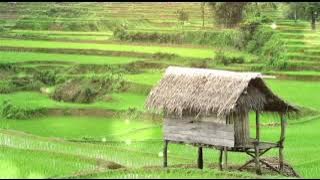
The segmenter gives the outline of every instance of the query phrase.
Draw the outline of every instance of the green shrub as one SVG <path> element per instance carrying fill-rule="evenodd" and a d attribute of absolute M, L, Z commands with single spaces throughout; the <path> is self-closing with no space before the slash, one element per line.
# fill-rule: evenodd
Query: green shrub
<path fill-rule="evenodd" d="M 103 74 L 91 74 L 84 77 L 73 78 L 59 85 L 55 90 L 52 96 L 53 99 L 60 101 L 70 102 L 83 103 L 91 103 L 98 98 L 105 95 L 106 93 L 120 91 L 124 85 L 124 81 L 122 73 L 116 72 L 111 72 Z"/>
<path fill-rule="evenodd" d="M 45 86 L 44 85 L 41 81 L 28 77 L 13 77 L 8 81 L 12 81 L 11 82 L 16 89 L 14 90 L 27 91 L 35 91 L 33 90 L 39 91 L 41 87 Z"/>
<path fill-rule="evenodd" d="M 210 60 L 197 60 L 193 62 L 192 61 L 190 65 L 192 66 L 190 67 L 203 68 L 208 68 L 209 66 L 208 61 Z"/>
<path fill-rule="evenodd" d="M 183 44 L 185 43 L 189 44 L 210 45 L 224 47 L 233 47 L 237 48 L 243 46 L 241 40 L 239 40 L 240 35 L 240 31 L 234 30 L 215 31 L 193 32 L 166 33 L 152 32 L 129 32 L 122 28 L 116 28 L 113 33 L 115 39 L 122 40 L 120 41 L 141 42 L 166 43 L 173 44 Z"/>
<path fill-rule="evenodd" d="M 238 47 L 236 48 L 243 50 L 241 49 L 246 49 L 246 47 L 248 44 L 248 42 L 252 40 L 254 34 L 258 28 L 261 24 L 261 22 L 259 20 L 255 19 L 247 19 L 247 20 L 240 24 L 239 29 L 240 27 L 240 32 L 241 32 L 238 37 Z"/>
<path fill-rule="evenodd" d="M 0 27 L 0 31 L 1 33 L 5 32 L 5 28 L 1 26 Z"/>
<path fill-rule="evenodd" d="M 265 62 L 269 68 L 280 70 L 284 70 L 288 69 L 288 65 L 286 53 L 286 48 L 285 44 L 277 34 L 274 34 L 265 44 L 261 50 L 261 54 L 262 58 Z"/>
<path fill-rule="evenodd" d="M 60 75 L 56 77 L 56 84 L 61 84 L 66 82 L 68 78 L 64 75 Z"/>
<path fill-rule="evenodd" d="M 269 41 L 274 33 L 271 29 L 266 28 L 262 27 L 259 27 L 253 34 L 252 39 L 249 41 L 248 42 L 246 48 L 248 52 L 256 54 L 260 54 L 262 50 L 263 46 L 264 48 L 265 43 Z"/>
<path fill-rule="evenodd" d="M 244 57 L 240 56 L 236 57 L 235 55 L 234 57 L 230 57 L 231 61 L 231 63 L 242 64 L 246 61 L 245 60 Z"/>
<path fill-rule="evenodd" d="M 56 82 L 57 77 L 56 76 L 56 72 L 52 70 L 46 70 L 42 71 L 35 71 L 37 72 L 33 75 L 35 80 L 38 80 L 45 84 L 50 85 L 54 85 Z"/>
<path fill-rule="evenodd" d="M 121 40 L 127 40 L 130 38 L 126 37 L 129 35 L 128 34 L 125 28 L 123 27 L 116 27 L 113 31 L 113 36 L 118 39 Z"/>
<path fill-rule="evenodd" d="M 220 63 L 224 65 L 229 65 L 231 63 L 229 58 L 226 57 L 223 51 L 219 50 L 218 52 L 217 50 L 216 56 L 215 54 L 214 60 L 216 63 Z"/>
<path fill-rule="evenodd" d="M 6 80 L 4 81 L 0 81 L 0 93 L 10 93 L 16 90 L 16 86 L 10 81 Z"/>
<path fill-rule="evenodd" d="M 0 70 L 11 71 L 15 71 L 16 70 L 16 66 L 15 66 L 12 64 L 4 63 L 0 63 Z"/>
<path fill-rule="evenodd" d="M 217 64 L 218 63 L 222 64 L 226 66 L 230 64 L 235 64 L 233 63 L 241 64 L 245 62 L 245 61 L 244 57 L 240 56 L 226 56 L 224 51 L 220 50 L 218 52 L 217 50 L 216 56 L 215 54 L 214 60 Z"/>
<path fill-rule="evenodd" d="M 14 105 L 11 101 L 7 100 L 4 100 L 2 104 L 0 108 L 1 108 L 0 111 L 2 117 L 6 119 L 29 119 L 43 114 L 45 110 L 41 109 L 30 109 L 26 107 L 21 107 Z"/>
<path fill-rule="evenodd" d="M 169 60 L 179 57 L 178 55 L 171 53 L 166 53 L 156 52 L 158 53 L 154 53 L 152 56 L 152 59 L 158 59 L 156 60 L 165 59 Z"/>

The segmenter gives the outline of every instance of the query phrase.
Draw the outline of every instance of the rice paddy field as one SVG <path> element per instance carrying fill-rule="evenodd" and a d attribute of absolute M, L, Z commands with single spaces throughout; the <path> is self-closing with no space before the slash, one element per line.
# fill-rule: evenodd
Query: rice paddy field
<path fill-rule="evenodd" d="M 2 116 L 0 116 L 0 178 L 287 178 L 283 175 L 268 172 L 259 177 L 254 171 L 239 171 L 231 168 L 223 171 L 218 171 L 218 150 L 204 148 L 204 170 L 196 169 L 197 148 L 189 145 L 170 144 L 168 153 L 169 169 L 162 168 L 163 158 L 163 145 L 162 116 L 153 114 L 146 110 L 145 102 L 150 91 L 161 79 L 166 69 L 169 65 L 241 71 L 252 71 L 264 65 L 256 54 L 234 48 L 184 43 L 178 44 L 166 44 L 154 42 L 129 42 L 115 39 L 112 27 L 123 24 L 132 32 L 150 32 L 169 33 L 181 31 L 175 12 L 183 7 L 190 14 L 190 18 L 183 30 L 190 32 L 205 31 L 223 31 L 212 23 L 210 7 L 205 8 L 205 24 L 203 28 L 199 3 L 63 3 L 59 4 L 19 2 L 15 4 L 0 2 L 0 26 L 8 29 L 0 35 L 0 107 Z M 284 153 L 285 159 L 302 178 L 320 178 L 320 159 L 317 155 L 320 149 L 320 145 L 317 141 L 320 137 L 320 72 L 320 31 L 310 31 L 309 22 L 288 20 L 282 17 L 281 8 L 274 10 L 265 10 L 267 15 L 272 14 L 273 21 L 277 23 L 279 36 L 286 41 L 288 62 L 300 68 L 295 70 L 263 70 L 263 75 L 271 75 L 276 78 L 265 78 L 266 83 L 274 92 L 287 101 L 305 110 L 300 116 L 289 118 Z M 261 140 L 277 142 L 280 135 L 279 121 L 275 115 L 262 114 Z M 228 57 L 244 58 L 244 62 L 226 65 L 215 62 L 215 57 L 222 48 Z M 239 153 L 228 153 L 228 166 L 239 166 L 247 161 L 249 157 Z M 255 118 L 253 112 L 250 117 L 251 136 L 255 133 Z M 265 157 L 276 157 L 279 151 L 271 150 Z M 5 109 L 11 108 L 12 112 L 4 114 Z"/>

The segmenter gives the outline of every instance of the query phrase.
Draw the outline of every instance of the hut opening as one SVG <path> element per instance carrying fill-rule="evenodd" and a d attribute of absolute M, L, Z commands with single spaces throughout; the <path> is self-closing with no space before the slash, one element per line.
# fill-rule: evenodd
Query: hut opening
<path fill-rule="evenodd" d="M 296 107 L 287 103 L 272 92 L 263 81 L 262 74 L 248 72 L 244 73 L 218 70 L 214 70 L 194 68 L 172 67 L 167 68 L 164 76 L 156 87 L 152 89 L 147 100 L 146 105 L 149 110 L 155 110 L 164 114 L 164 123 L 163 127 L 164 135 L 164 167 L 167 167 L 167 149 L 169 143 L 184 143 L 191 144 L 198 147 L 198 168 L 203 168 L 203 157 L 202 147 L 214 148 L 220 150 L 219 163 L 220 170 L 222 167 L 223 154 L 225 155 L 225 169 L 227 166 L 227 152 L 244 152 L 253 158 L 238 169 L 241 169 L 251 163 L 255 163 L 257 174 L 261 174 L 260 164 L 269 165 L 259 158 L 272 148 L 279 148 L 279 169 L 273 168 L 276 172 L 281 172 L 283 165 L 283 152 L 285 136 L 286 116 L 288 113 L 299 112 Z M 269 113 L 279 114 L 281 122 L 281 127 L 280 138 L 278 142 L 262 142 L 260 139 L 260 113 Z M 256 137 L 250 139 L 249 114 L 248 113 L 254 111 L 256 115 Z"/>

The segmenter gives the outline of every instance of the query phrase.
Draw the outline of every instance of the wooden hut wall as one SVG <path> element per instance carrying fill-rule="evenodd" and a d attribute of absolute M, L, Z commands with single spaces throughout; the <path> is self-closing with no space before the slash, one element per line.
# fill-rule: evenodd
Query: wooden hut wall
<path fill-rule="evenodd" d="M 249 113 L 247 112 L 240 112 L 242 113 L 233 114 L 228 117 L 228 121 L 229 123 L 233 123 L 234 127 L 234 132 L 235 146 L 243 146 L 249 143 L 250 137 L 249 117 Z"/>
<path fill-rule="evenodd" d="M 204 120 L 197 120 L 193 117 L 174 118 L 170 117 L 170 118 L 166 117 L 164 121 L 164 139 L 179 142 L 192 143 L 207 144 L 205 145 L 223 146 L 234 147 L 234 129 L 233 125 L 229 124 L 225 124 L 225 118 L 222 124 L 222 120 L 213 121 L 214 117 L 210 119 L 211 118 L 204 118 Z"/>

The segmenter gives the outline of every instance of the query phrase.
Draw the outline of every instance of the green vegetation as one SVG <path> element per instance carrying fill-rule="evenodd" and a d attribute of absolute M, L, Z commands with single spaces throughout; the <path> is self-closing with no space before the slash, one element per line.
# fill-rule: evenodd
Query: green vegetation
<path fill-rule="evenodd" d="M 3 102 L 6 100 L 10 100 L 10 102 L 18 106 L 23 107 L 29 109 L 54 108 L 94 108 L 101 109 L 122 110 L 126 110 L 130 108 L 135 108 L 139 110 L 143 110 L 145 98 L 145 95 L 136 94 L 130 93 L 113 93 L 109 95 L 112 98 L 106 98 L 106 101 L 101 100 L 90 104 L 80 104 L 64 102 L 58 102 L 51 99 L 47 95 L 34 92 L 17 92 L 10 94 L 2 94 L 0 97 L 0 101 Z"/>
<path fill-rule="evenodd" d="M 123 119 L 119 118 L 109 117 L 104 118 L 84 117 L 67 117 L 45 117 L 27 120 L 23 121 L 19 120 L 8 120 L 4 123 L 3 123 L 1 128 L 12 129 L 47 137 L 56 137 L 68 139 L 75 139 L 84 140 L 92 138 L 101 142 L 106 141 L 125 141 L 126 137 L 123 135 L 130 134 L 135 131 L 139 131 L 140 137 L 136 136 L 129 140 L 146 140 L 149 138 L 161 138 L 160 134 L 156 136 L 149 137 L 147 136 L 143 136 L 144 134 L 141 129 L 155 128 L 155 127 L 159 128 L 160 126 L 149 121 L 140 119 L 136 120 L 129 117 Z M 75 123 L 78 126 L 74 126 Z"/>
<path fill-rule="evenodd" d="M 22 52 L 1 52 L 1 63 L 13 63 L 34 62 L 67 62 L 83 64 L 124 64 L 136 61 L 140 60 L 139 59 L 130 57 L 119 57 L 97 56 L 82 55 L 62 54 L 42 53 Z"/>
<path fill-rule="evenodd" d="M 82 159 L 81 157 L 66 155 L 68 154 L 55 153 L 43 151 L 33 150 L 26 150 L 18 148 L 9 148 L 1 145 L 1 156 L 0 154 L 1 159 L 0 164 L 1 168 L 6 170 L 0 172 L 0 176 L 3 178 L 9 178 L 16 177 L 36 179 L 41 178 L 51 177 L 59 175 L 60 176 L 66 176 L 73 172 L 78 170 L 80 167 L 84 169 L 93 170 L 96 166 L 96 162 L 93 160 Z M 57 168 L 56 164 L 59 164 L 60 168 Z"/>
<path fill-rule="evenodd" d="M 115 44 L 106 44 L 82 43 L 62 42 L 64 43 L 59 42 L 39 41 L 23 40 L 5 39 L 1 39 L 1 43 L 0 47 L 2 46 L 19 47 L 42 48 L 50 48 L 65 49 L 63 48 L 72 49 L 93 49 L 100 50 L 119 51 L 134 52 L 138 52 L 152 54 L 157 52 L 168 53 L 174 53 L 180 56 L 189 57 L 195 57 L 209 58 L 213 57 L 214 53 L 213 49 L 209 49 L 193 48 L 194 49 L 179 47 L 175 47 L 153 46 L 137 45 Z"/>

